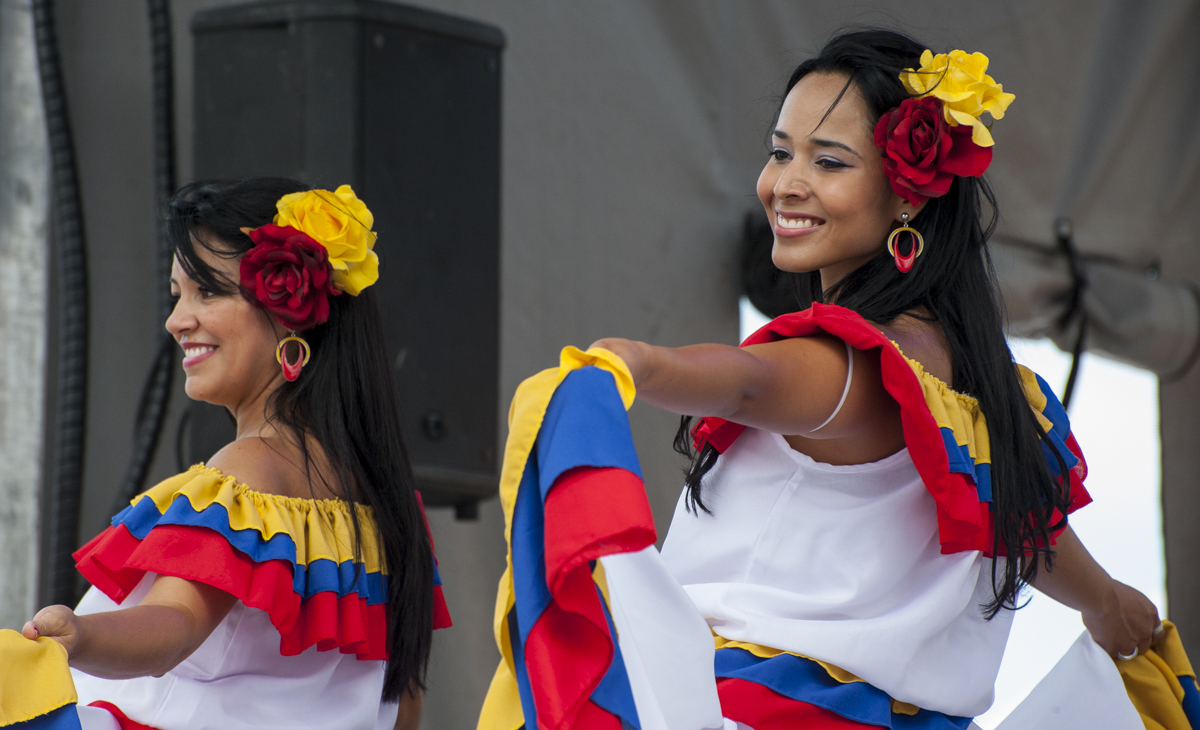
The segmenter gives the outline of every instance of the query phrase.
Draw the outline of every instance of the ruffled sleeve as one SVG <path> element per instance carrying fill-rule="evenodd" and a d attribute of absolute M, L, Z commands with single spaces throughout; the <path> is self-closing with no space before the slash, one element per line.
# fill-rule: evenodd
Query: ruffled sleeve
<path fill-rule="evenodd" d="M 836 336 L 859 350 L 880 349 L 882 384 L 901 407 L 901 418 L 907 449 L 937 508 L 940 541 L 943 554 L 976 549 L 992 557 L 994 522 L 991 507 L 990 447 L 986 419 L 974 398 L 955 392 L 900 351 L 885 335 L 853 311 L 832 305 L 814 304 L 810 309 L 776 318 L 745 340 L 743 346 L 820 333 Z M 1065 410 L 1045 381 L 1027 369 L 1017 365 L 1024 393 L 1048 438 L 1066 463 L 1070 485 L 1070 512 L 1092 501 L 1083 484 L 1088 469 L 1072 433 Z M 697 446 L 707 443 L 723 453 L 746 427 L 720 418 L 704 418 L 692 432 Z M 1051 475 L 1059 478 L 1062 469 L 1045 441 L 1042 447 Z"/>
<path fill-rule="evenodd" d="M 224 590 L 251 607 L 265 611 L 281 635 L 281 655 L 296 655 L 311 647 L 354 654 L 361 660 L 387 659 L 388 574 L 377 548 L 375 519 L 369 507 L 358 506 L 359 550 L 355 552 L 350 505 L 340 500 L 297 499 L 257 492 L 214 469 L 198 465 L 149 489 L 113 518 L 112 525 L 74 554 L 78 570 L 99 590 L 120 603 L 148 572 L 193 580 Z M 450 625 L 435 564 L 435 625 Z"/>

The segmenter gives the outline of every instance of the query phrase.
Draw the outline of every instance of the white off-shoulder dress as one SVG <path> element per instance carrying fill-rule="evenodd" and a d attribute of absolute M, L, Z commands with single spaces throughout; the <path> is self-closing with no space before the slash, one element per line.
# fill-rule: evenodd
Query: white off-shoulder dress
<path fill-rule="evenodd" d="M 374 517 L 369 508 L 358 506 L 359 550 L 355 551 L 349 504 L 336 500 L 296 499 L 256 492 L 219 471 L 199 465 L 150 489 L 114 518 L 112 526 L 75 554 L 79 569 L 93 584 L 76 610 L 83 615 L 138 605 L 158 574 L 199 581 L 227 591 L 240 599 L 196 652 L 162 676 L 109 681 L 72 669 L 83 728 L 174 730 L 262 730 L 291 728 L 373 730 L 394 725 L 397 706 L 380 703 L 387 653 L 387 571 L 376 550 Z M 438 629 L 450 624 L 435 567 L 434 624 Z"/>

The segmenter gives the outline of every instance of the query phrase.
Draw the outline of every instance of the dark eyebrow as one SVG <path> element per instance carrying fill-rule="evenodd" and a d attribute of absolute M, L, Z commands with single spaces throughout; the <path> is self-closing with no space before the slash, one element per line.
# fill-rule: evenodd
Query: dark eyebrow
<path fill-rule="evenodd" d="M 818 139 L 812 139 L 811 143 L 819 147 L 830 147 L 844 150 L 862 159 L 860 154 L 850 147 L 842 143 L 830 140 Z"/>
<path fill-rule="evenodd" d="M 811 139 L 812 144 L 819 147 L 830 147 L 844 150 L 862 159 L 861 155 L 850 147 L 842 143 L 830 140 L 820 139 Z M 792 138 L 787 133 L 776 128 L 772 133 L 772 136 L 784 140 L 789 140 Z"/>

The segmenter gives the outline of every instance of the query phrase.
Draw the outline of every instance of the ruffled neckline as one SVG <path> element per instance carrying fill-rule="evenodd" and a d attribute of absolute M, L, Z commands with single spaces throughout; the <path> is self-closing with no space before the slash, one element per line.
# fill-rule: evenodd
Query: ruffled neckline
<path fill-rule="evenodd" d="M 974 397 L 956 390 L 944 381 L 926 370 L 921 362 L 906 355 L 897 342 L 890 338 L 886 338 L 889 342 L 911 367 L 920 379 L 929 383 L 941 393 L 957 399 L 971 408 L 978 410 L 979 406 L 978 400 Z"/>
<path fill-rule="evenodd" d="M 270 502 L 286 508 L 304 511 L 316 509 L 321 510 L 338 510 L 349 513 L 349 503 L 343 499 L 301 498 L 256 490 L 239 480 L 234 476 L 201 462 L 191 466 L 185 474 L 190 474 L 215 476 L 224 483 L 228 483 L 235 493 L 260 503 Z M 373 519 L 373 508 L 368 505 L 354 504 L 358 511 Z"/>
<path fill-rule="evenodd" d="M 387 659 L 389 576 L 380 550 L 376 523 L 370 507 L 358 504 L 357 537 L 349 503 L 341 500 L 299 498 L 260 492 L 213 467 L 199 464 L 158 484 L 133 500 L 131 505 L 114 517 L 112 526 L 75 553 L 78 569 L 93 585 L 115 601 L 122 602 L 147 571 L 211 585 L 236 597 L 247 606 L 265 611 L 281 636 L 280 653 L 291 657 L 315 645 L 321 651 L 336 649 L 366 659 Z M 434 562 L 434 627 L 450 625 Z"/>
<path fill-rule="evenodd" d="M 777 317 L 745 340 L 742 347 L 821 333 L 832 335 L 861 351 L 879 349 L 883 387 L 900 407 L 904 437 L 911 458 L 936 505 L 942 553 L 978 550 L 991 557 L 994 550 L 989 438 L 986 419 L 976 398 L 957 392 L 903 353 L 897 344 L 855 312 L 835 305 L 814 304 L 810 309 Z M 1073 510 L 1091 501 L 1082 483 L 1087 467 L 1071 433 L 1066 413 L 1048 385 L 1029 370 L 1015 365 L 1033 411 L 1068 465 Z M 697 447 L 708 444 L 723 454 L 746 428 L 721 418 L 702 418 L 692 433 Z M 1060 477 L 1057 462 L 1049 458 L 1049 450 L 1044 443 L 1051 475 Z"/>

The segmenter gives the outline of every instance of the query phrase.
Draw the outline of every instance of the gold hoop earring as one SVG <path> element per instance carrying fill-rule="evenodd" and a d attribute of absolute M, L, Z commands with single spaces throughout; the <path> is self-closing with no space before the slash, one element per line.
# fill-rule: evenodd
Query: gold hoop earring
<path fill-rule="evenodd" d="M 912 268 L 917 258 L 923 253 L 924 243 L 923 238 L 919 232 L 908 225 L 909 213 L 901 213 L 902 226 L 892 231 L 887 240 L 887 250 L 893 257 L 897 269 L 902 273 L 908 273 Z M 908 254 L 900 254 L 896 242 L 897 236 L 902 233 L 909 233 L 912 245 Z"/>
<path fill-rule="evenodd" d="M 285 379 L 291 382 L 298 378 L 303 367 L 309 362 L 311 355 L 311 348 L 305 340 L 292 331 L 289 336 L 282 339 L 278 344 L 276 350 L 276 358 L 282 369 Z M 286 345 L 290 342 L 296 342 L 302 353 L 302 357 L 298 357 L 295 362 L 289 362 L 286 357 Z"/>

